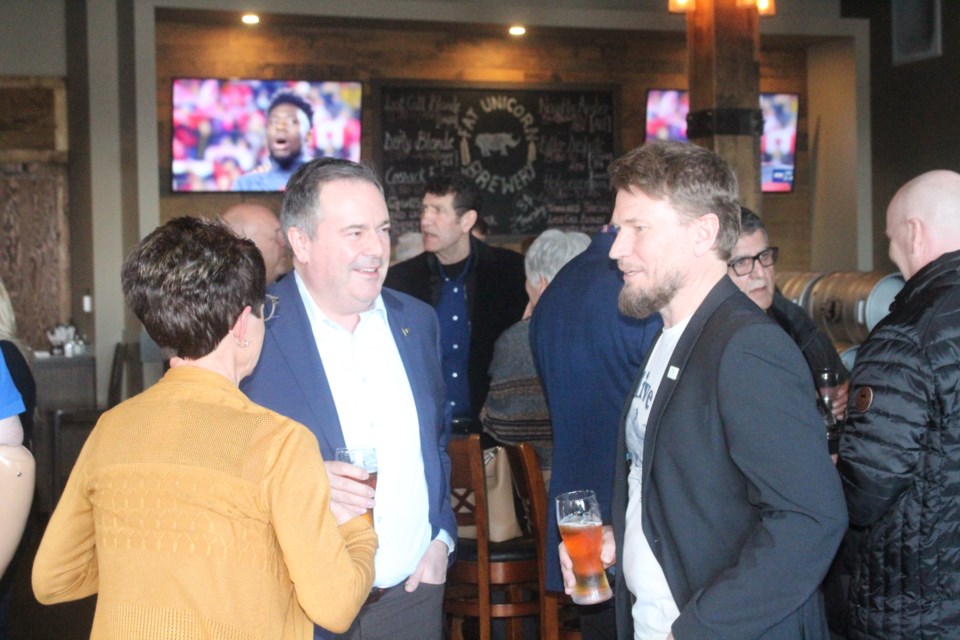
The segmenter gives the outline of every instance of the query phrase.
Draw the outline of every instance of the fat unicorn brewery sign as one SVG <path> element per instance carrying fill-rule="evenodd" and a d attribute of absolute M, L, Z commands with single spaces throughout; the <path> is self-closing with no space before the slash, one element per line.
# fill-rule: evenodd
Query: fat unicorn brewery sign
<path fill-rule="evenodd" d="M 614 156 L 616 145 L 616 97 L 613 89 L 521 88 L 440 85 L 418 86 L 404 84 L 379 86 L 379 128 L 376 164 L 381 170 L 395 233 L 417 229 L 423 184 L 430 175 L 457 170 L 473 180 L 484 193 L 484 215 L 494 235 L 524 235 L 538 233 L 548 227 L 593 231 L 609 219 L 611 204 L 606 168 Z"/>

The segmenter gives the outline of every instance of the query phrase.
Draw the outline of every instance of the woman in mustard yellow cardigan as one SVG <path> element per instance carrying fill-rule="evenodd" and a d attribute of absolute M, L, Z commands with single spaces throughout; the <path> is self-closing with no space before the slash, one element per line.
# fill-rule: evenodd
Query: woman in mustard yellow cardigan
<path fill-rule="evenodd" d="M 330 510 L 328 482 L 315 437 L 301 425 L 250 402 L 237 387 L 256 365 L 273 303 L 264 299 L 264 263 L 254 244 L 238 238 L 218 223 L 181 217 L 155 230 L 138 245 L 122 266 L 124 298 L 155 341 L 172 354 L 170 371 L 152 388 L 105 413 L 86 442 L 40 545 L 33 569 L 33 591 L 42 603 L 54 603 L 99 594 L 91 638 L 211 638 L 312 638 L 314 622 L 335 632 L 346 631 L 371 589 L 376 535 L 364 519 Z"/>

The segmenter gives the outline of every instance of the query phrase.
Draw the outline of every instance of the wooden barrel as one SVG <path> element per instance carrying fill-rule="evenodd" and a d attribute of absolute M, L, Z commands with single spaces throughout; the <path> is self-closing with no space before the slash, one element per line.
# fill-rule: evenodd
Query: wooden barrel
<path fill-rule="evenodd" d="M 778 272 L 776 276 L 776 284 L 783 296 L 802 307 L 809 312 L 808 303 L 810 291 L 814 285 L 825 274 L 818 272 L 786 272 Z"/>
<path fill-rule="evenodd" d="M 814 320 L 830 337 L 836 343 L 843 342 L 857 344 L 863 342 L 873 328 L 889 311 L 889 306 L 905 282 L 899 273 L 889 274 L 878 272 L 832 272 L 816 281 L 810 290 L 807 308 Z"/>
<path fill-rule="evenodd" d="M 836 345 L 841 361 L 848 372 L 852 372 L 860 345 L 853 345 L 845 344 L 843 345 Z"/>

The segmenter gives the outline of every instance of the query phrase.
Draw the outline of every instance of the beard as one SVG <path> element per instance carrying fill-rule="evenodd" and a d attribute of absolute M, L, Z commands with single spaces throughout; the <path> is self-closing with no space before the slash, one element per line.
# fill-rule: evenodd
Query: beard
<path fill-rule="evenodd" d="M 626 316 L 641 319 L 647 318 L 667 306 L 672 300 L 683 284 L 683 280 L 679 274 L 675 272 L 667 275 L 662 281 L 649 290 L 632 289 L 625 284 L 620 293 L 618 301 L 619 310 Z"/>

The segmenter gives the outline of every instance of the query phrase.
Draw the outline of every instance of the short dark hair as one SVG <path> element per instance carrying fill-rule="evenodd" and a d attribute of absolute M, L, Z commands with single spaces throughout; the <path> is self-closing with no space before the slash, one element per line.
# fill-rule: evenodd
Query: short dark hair
<path fill-rule="evenodd" d="M 125 259 L 121 273 L 122 287 L 126 302 L 154 341 L 169 354 L 196 360 L 213 352 L 228 333 L 247 305 L 259 316 L 265 292 L 265 266 L 260 252 L 252 241 L 240 238 L 221 222 L 189 217 L 180 217 L 160 226 L 144 238 Z"/>
<path fill-rule="evenodd" d="M 285 235 L 290 228 L 296 227 L 313 239 L 317 224 L 324 217 L 319 205 L 320 194 L 324 185 L 339 180 L 354 180 L 367 182 L 375 186 L 383 195 L 383 187 L 375 171 L 369 166 L 343 159 L 329 158 L 318 158 L 302 164 L 288 181 L 282 202 L 280 218 Z"/>
<path fill-rule="evenodd" d="M 750 235 L 758 231 L 762 232 L 765 239 L 769 240 L 768 232 L 761 218 L 754 212 L 747 207 L 741 206 L 740 227 L 740 237 Z"/>
<path fill-rule="evenodd" d="M 424 192 L 428 194 L 444 197 L 449 194 L 454 194 L 453 207 L 458 218 L 468 211 L 475 210 L 479 216 L 483 202 L 482 193 L 474 181 L 459 173 L 450 173 L 430 177 L 426 182 Z"/>
<path fill-rule="evenodd" d="M 289 104 L 303 111 L 306 116 L 309 123 L 312 123 L 313 113 L 312 106 L 302 97 L 290 91 L 281 91 L 274 95 L 268 107 L 267 112 L 268 117 L 275 107 L 281 104 Z"/>
<path fill-rule="evenodd" d="M 667 200 L 680 214 L 691 219 L 713 212 L 719 217 L 719 229 L 714 248 L 721 259 L 728 260 L 738 241 L 740 230 L 740 214 L 737 178 L 731 166 L 716 153 L 694 144 L 669 141 L 652 141 L 630 151 L 613 162 L 608 170 L 614 190 L 638 189 L 651 198 Z"/>

